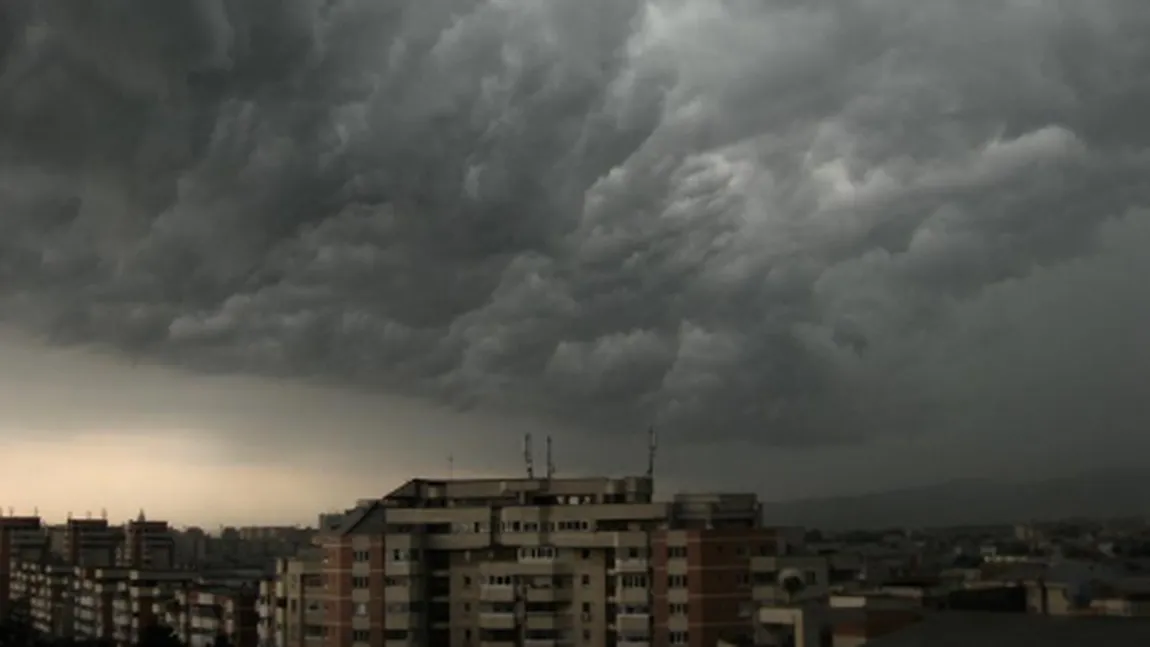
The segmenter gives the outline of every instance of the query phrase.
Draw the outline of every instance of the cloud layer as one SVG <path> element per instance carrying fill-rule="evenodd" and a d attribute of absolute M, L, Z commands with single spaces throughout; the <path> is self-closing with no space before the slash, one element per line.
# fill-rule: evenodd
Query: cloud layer
<path fill-rule="evenodd" d="M 890 434 L 1123 434 L 1150 425 L 1142 400 L 1150 373 L 1150 304 L 1141 277 L 1150 276 L 1150 8 L 1145 1 L 773 0 L 440 0 L 171 0 L 167 2 L 14 0 L 0 9 L 0 319 L 67 344 L 103 344 L 190 368 L 340 381 L 348 386 L 562 419 L 609 432 L 654 423 L 673 439 L 736 439 L 775 446 L 841 443 Z"/>

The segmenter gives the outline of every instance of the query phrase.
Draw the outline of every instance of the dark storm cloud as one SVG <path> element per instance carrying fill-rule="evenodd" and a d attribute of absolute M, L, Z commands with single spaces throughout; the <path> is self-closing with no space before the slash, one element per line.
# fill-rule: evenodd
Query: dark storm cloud
<path fill-rule="evenodd" d="M 317 378 L 453 403 L 551 416 L 611 430 L 656 423 L 673 437 L 737 437 L 770 444 L 817 444 L 899 433 L 1076 433 L 1084 427 L 1146 428 L 1137 388 L 1150 368 L 1145 255 L 1150 186 L 1150 7 L 1142 0 L 1086 2 L 894 0 L 770 2 L 736 0 L 374 1 L 343 0 L 107 2 L 15 1 L 0 9 L 0 273 L 2 318 L 65 343 L 102 343 L 199 369 Z"/>

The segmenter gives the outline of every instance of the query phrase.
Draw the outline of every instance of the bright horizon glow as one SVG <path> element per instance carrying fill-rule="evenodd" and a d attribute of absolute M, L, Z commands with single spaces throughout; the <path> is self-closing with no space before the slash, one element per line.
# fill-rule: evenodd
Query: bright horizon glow
<path fill-rule="evenodd" d="M 194 440 L 190 435 L 167 433 L 161 438 L 109 433 L 92 433 L 68 440 L 16 441 L 8 443 L 0 455 L 0 504 L 6 516 L 10 507 L 16 515 L 32 515 L 36 509 L 45 522 L 63 522 L 70 512 L 74 518 L 97 517 L 104 508 L 112 524 L 134 518 L 142 508 L 149 518 L 168 521 L 174 526 L 259 525 L 314 525 L 318 513 L 349 507 L 357 499 L 375 494 L 363 488 L 362 481 L 330 471 L 301 469 L 297 466 L 219 464 L 211 460 L 208 442 Z"/>

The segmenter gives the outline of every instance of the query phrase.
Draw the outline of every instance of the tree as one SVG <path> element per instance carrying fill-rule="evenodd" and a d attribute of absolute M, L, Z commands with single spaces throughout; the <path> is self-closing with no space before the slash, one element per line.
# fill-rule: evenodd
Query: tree
<path fill-rule="evenodd" d="M 787 575 L 782 580 L 781 585 L 786 596 L 788 604 L 793 603 L 795 596 L 805 588 L 805 583 L 800 577 L 793 575 Z"/>
<path fill-rule="evenodd" d="M 30 600 L 26 597 L 14 599 L 8 613 L 0 622 L 0 647 L 27 647 L 37 642 L 37 634 L 30 621 Z"/>
<path fill-rule="evenodd" d="M 184 647 L 172 628 L 162 624 L 155 624 L 145 627 L 141 632 L 138 647 Z"/>

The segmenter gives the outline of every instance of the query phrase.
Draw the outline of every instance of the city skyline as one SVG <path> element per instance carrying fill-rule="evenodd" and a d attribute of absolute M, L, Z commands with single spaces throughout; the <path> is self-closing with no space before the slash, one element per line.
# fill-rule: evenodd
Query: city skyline
<path fill-rule="evenodd" d="M 561 474 L 627 474 L 643 468 L 645 429 L 658 428 L 660 483 L 668 490 L 752 490 L 771 500 L 882 490 L 966 477 L 1043 478 L 1126 464 L 1150 450 L 1150 410 L 1143 405 L 1150 368 L 1150 304 L 1141 278 L 1150 274 L 1150 130 L 1142 116 L 1150 107 L 1150 15 L 1143 0 L 1094 3 L 907 1 L 785 3 L 634 0 L 603 2 L 280 3 L 275 6 L 177 0 L 136 12 L 128 3 L 85 5 L 14 0 L 0 8 L 0 506 L 156 509 L 158 517 L 305 517 L 334 501 L 374 496 L 414 475 L 473 475 L 515 472 L 523 433 L 554 437 Z"/>

